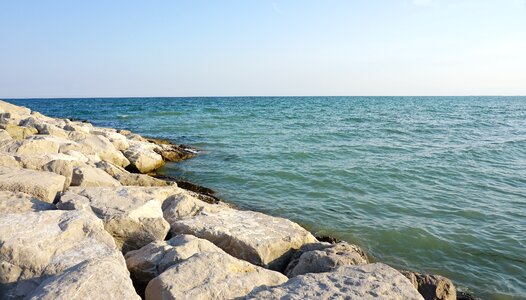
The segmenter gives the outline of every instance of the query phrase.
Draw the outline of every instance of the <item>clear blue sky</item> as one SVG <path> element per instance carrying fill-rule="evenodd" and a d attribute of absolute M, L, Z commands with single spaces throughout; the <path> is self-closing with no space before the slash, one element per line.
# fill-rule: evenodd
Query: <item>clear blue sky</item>
<path fill-rule="evenodd" d="M 94 1 L 50 1 L 0 0 L 0 98 L 44 97 L 143 96 L 287 95 L 526 95 L 526 0 L 423 0 L 267 1 L 263 0 L 189 1 Z"/>

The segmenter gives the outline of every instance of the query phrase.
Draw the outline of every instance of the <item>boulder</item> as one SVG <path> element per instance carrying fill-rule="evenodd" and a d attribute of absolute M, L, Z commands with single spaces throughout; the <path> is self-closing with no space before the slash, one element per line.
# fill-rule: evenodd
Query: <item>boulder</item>
<path fill-rule="evenodd" d="M 282 285 L 273 287 L 263 287 L 257 288 L 248 295 L 245 299 L 349 299 L 423 299 L 406 277 L 396 270 L 384 264 L 379 263 L 355 266 L 342 266 L 330 272 L 320 273 L 314 273 L 298 276 L 291 279 Z"/>
<path fill-rule="evenodd" d="M 14 105 L 10 103 L 3 101 L 0 100 L 0 112 L 7 113 L 11 113 L 21 115 L 29 115 L 31 112 L 32 111 L 28 108 L 20 106 Z"/>
<path fill-rule="evenodd" d="M 188 195 L 188 193 L 176 195 L 164 203 L 164 214 L 171 226 L 172 234 L 191 234 L 209 240 L 231 255 L 249 262 L 275 270 L 284 270 L 294 250 L 299 248 L 305 244 L 317 242 L 314 236 L 297 224 L 286 219 L 269 216 L 258 212 L 236 210 L 222 204 L 209 204 Z"/>
<path fill-rule="evenodd" d="M 81 209 L 91 211 L 103 220 L 105 228 L 113 237 L 118 247 L 124 252 L 138 249 L 153 241 L 164 240 L 169 229 L 169 224 L 164 220 L 161 208 L 163 202 L 171 195 L 181 191 L 176 187 L 98 187 L 80 188 L 76 187 L 68 189 L 56 206 L 61 209 Z"/>
<path fill-rule="evenodd" d="M 117 150 L 122 151 L 126 150 L 129 148 L 129 144 L 127 138 L 123 135 L 119 133 L 114 129 L 106 128 L 95 128 L 89 133 L 97 135 L 101 135 L 105 137 L 114 145 Z"/>
<path fill-rule="evenodd" d="M 74 167 L 72 173 L 71 182 L 70 186 L 91 187 L 114 187 L 121 186 L 121 184 L 107 173 L 100 169 L 87 166 L 83 166 L 79 167 Z"/>
<path fill-rule="evenodd" d="M 50 140 L 42 139 L 41 136 L 32 136 L 26 139 L 18 141 L 13 140 L 11 141 L 3 142 L 0 145 L 0 150 L 9 153 L 19 155 L 33 155 L 50 154 L 54 154 L 58 153 L 59 147 L 60 145 Z"/>
<path fill-rule="evenodd" d="M 27 155 L 16 155 L 16 159 L 23 168 L 35 170 L 42 170 L 43 167 L 50 162 L 56 160 L 68 161 L 72 163 L 81 164 L 77 159 L 77 158 L 66 154 L 60 153 L 56 153 L 54 154 Z"/>
<path fill-rule="evenodd" d="M 413 285 L 426 300 L 457 300 L 457 294 L 456 289 L 453 283 L 448 278 L 438 275 L 423 274 L 411 271 L 407 271 L 404 270 L 400 272 L 408 278 Z"/>
<path fill-rule="evenodd" d="M 196 253 L 213 252 L 224 252 L 222 250 L 209 241 L 189 235 L 179 235 L 167 241 L 155 241 L 137 250 L 131 251 L 125 255 L 126 263 L 135 284 L 144 287 L 154 278 L 173 265 L 187 259 Z"/>
<path fill-rule="evenodd" d="M 61 138 L 68 138 L 68 134 L 66 131 L 59 127 L 52 124 L 45 123 L 41 123 L 39 124 L 35 124 L 35 127 L 39 134 L 42 134 L 49 135 Z"/>
<path fill-rule="evenodd" d="M 309 273 L 318 273 L 331 271 L 342 265 L 357 265 L 368 264 L 369 262 L 365 253 L 362 249 L 357 246 L 349 244 L 345 242 L 340 242 L 335 244 L 321 243 L 308 244 L 301 247 L 293 256 L 285 271 L 285 275 L 292 277 Z"/>
<path fill-rule="evenodd" d="M 161 155 L 160 155 L 153 150 L 155 148 L 147 143 L 139 142 L 135 142 L 129 146 L 131 147 L 123 152 L 125 156 L 130 162 L 131 166 L 141 173 L 148 173 L 157 169 L 164 165 L 164 161 Z"/>
<path fill-rule="evenodd" d="M 53 202 L 58 197 L 64 186 L 65 181 L 65 177 L 60 175 L 48 172 L 43 172 L 25 169 L 0 167 L 0 190 L 6 191 L 21 192 L 34 196 L 46 202 Z"/>
<path fill-rule="evenodd" d="M 60 299 L 66 300 L 73 299 L 134 299 L 138 300 L 142 299 L 136 293 L 129 277 L 129 273 L 122 265 L 120 261 L 110 257 L 104 257 L 100 259 L 91 259 L 83 262 L 68 269 L 64 272 L 51 277 L 46 280 L 26 299 L 37 300 L 43 300 L 47 299 L 51 300 Z"/>
<path fill-rule="evenodd" d="M 63 127 L 64 130 L 68 131 L 72 131 L 82 133 L 89 134 L 92 129 L 93 129 L 93 125 L 89 123 L 83 122 L 79 122 L 75 121 L 65 120 L 66 122 L 64 126 Z"/>
<path fill-rule="evenodd" d="M 52 172 L 61 175 L 65 177 L 64 190 L 70 186 L 73 176 L 73 169 L 80 166 L 84 165 L 83 163 L 75 160 L 70 160 L 57 159 L 49 161 L 44 165 L 40 168 L 44 171 Z"/>
<path fill-rule="evenodd" d="M 113 163 L 119 166 L 125 167 L 129 165 L 130 162 L 126 158 L 121 152 L 117 150 L 114 146 L 108 139 L 103 136 L 89 134 L 91 135 L 83 135 L 81 139 L 77 140 L 75 145 L 61 147 L 59 151 L 64 152 L 70 150 L 74 150 L 80 152 L 85 155 L 97 155 L 101 160 L 105 160 Z"/>
<path fill-rule="evenodd" d="M 126 186 L 167 186 L 175 184 L 166 181 L 155 178 L 148 175 L 142 174 L 131 173 L 123 168 L 106 161 L 102 161 L 95 163 L 96 167 L 104 171 L 121 183 L 121 185 Z"/>
<path fill-rule="evenodd" d="M 3 129 L 10 134 L 11 137 L 16 140 L 22 140 L 39 132 L 36 129 L 32 127 L 28 127 L 20 126 L 12 124 L 5 124 L 7 125 L 3 125 Z"/>
<path fill-rule="evenodd" d="M 174 265 L 149 282 L 146 289 L 146 300 L 167 299 L 232 299 L 244 296 L 256 287 L 265 286 L 271 286 L 280 284 L 288 280 L 285 276 L 277 272 L 268 270 L 251 264 L 247 262 L 233 257 L 222 251 L 220 252 L 206 252 L 198 253 L 181 262 Z"/>
<path fill-rule="evenodd" d="M 106 259 L 114 261 L 113 268 L 120 266 L 122 272 L 127 273 L 123 256 L 117 249 L 111 236 L 104 230 L 102 222 L 91 214 L 80 211 L 67 211 L 53 210 L 40 212 L 28 212 L 20 214 L 10 214 L 0 215 L 0 269 L 0 293 L 4 299 L 20 299 L 30 296 L 33 292 L 41 290 L 50 284 L 45 280 L 72 270 L 71 268 L 90 260 L 96 260 L 102 264 Z M 103 277 L 106 282 L 100 282 L 101 285 L 106 285 L 113 281 L 123 288 L 133 291 L 131 280 L 126 281 L 111 277 Z M 115 292 L 104 296 L 108 298 L 120 298 L 116 294 L 120 289 Z M 68 292 L 64 294 L 66 299 L 72 289 L 68 286 L 61 286 Z M 77 277 L 87 281 L 87 279 L 87 277 Z M 78 282 L 79 287 L 83 283 Z M 91 282 L 86 286 L 92 286 Z M 112 272 L 108 268 L 108 273 Z"/>
<path fill-rule="evenodd" d="M 7 154 L 9 153 L 0 152 L 0 166 L 4 167 L 19 168 L 20 168 L 20 164 L 16 159 L 14 156 Z"/>
<path fill-rule="evenodd" d="M 12 213 L 16 213 L 33 212 L 56 209 L 53 204 L 46 202 L 27 194 L 19 192 L 4 191 L 0 191 L 0 215 Z"/>
<path fill-rule="evenodd" d="M 4 129 L 0 129 L 0 141 L 7 141 L 12 140 L 12 138 L 10 134 L 5 130 Z"/>

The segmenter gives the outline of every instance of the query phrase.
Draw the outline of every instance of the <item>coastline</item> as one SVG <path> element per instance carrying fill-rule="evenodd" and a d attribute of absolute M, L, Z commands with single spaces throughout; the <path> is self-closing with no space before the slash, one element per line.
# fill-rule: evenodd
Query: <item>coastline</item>
<path fill-rule="evenodd" d="M 121 275 L 131 271 L 132 283 L 141 295 L 141 288 L 146 288 L 146 299 L 153 299 L 166 293 L 173 295 L 182 292 L 175 287 L 165 288 L 168 281 L 179 280 L 174 270 L 188 268 L 186 272 L 192 272 L 204 262 L 231 261 L 257 273 L 258 280 L 251 279 L 252 288 L 227 297 L 256 297 L 288 294 L 304 289 L 305 293 L 319 291 L 319 283 L 326 279 L 318 276 L 338 274 L 338 278 L 350 278 L 358 270 L 384 278 L 377 284 L 394 287 L 384 290 L 378 297 L 426 298 L 451 299 L 462 298 L 449 279 L 439 276 L 397 271 L 380 263 L 370 264 L 366 255 L 359 247 L 342 242 L 323 243 L 307 231 L 291 221 L 254 212 L 236 210 L 216 197 L 209 191 L 191 183 L 171 184 L 166 180 L 147 175 L 168 162 L 192 158 L 195 154 L 190 148 L 158 140 L 145 138 L 126 130 L 96 127 L 87 122 L 50 118 L 24 108 L 0 101 L 2 148 L 0 187 L 16 202 L 34 201 L 32 197 L 48 204 L 45 208 L 23 205 L 14 213 L 8 210 L 9 222 L 16 223 L 17 215 L 46 215 L 48 210 L 65 214 L 80 213 L 74 218 L 84 218 L 105 237 L 109 261 Z M 145 270 L 159 264 L 148 258 L 192 243 L 200 243 L 218 258 L 200 253 L 168 262 L 164 271 L 152 278 Z M 29 278 L 43 277 L 25 297 L 33 293 L 43 295 L 69 274 L 67 270 L 85 262 L 77 260 L 52 274 L 34 274 Z M 2 282 L 2 293 L 26 292 L 17 270 L 11 267 L 12 276 Z M 7 250 L 12 254 L 25 248 L 3 231 L 0 239 L 9 246 Z M 358 284 L 346 286 L 351 292 L 369 294 L 371 282 L 365 279 Z M 21 269 L 24 264 L 32 264 L 30 257 L 28 261 L 7 261 Z M 44 171 L 50 182 L 44 186 L 37 181 Z M 29 180 L 22 185 L 12 181 L 13 176 Z M 66 285 L 57 288 L 59 293 L 66 293 L 71 286 Z M 129 287 L 131 279 L 121 276 L 122 281 Z M 297 276 L 311 276 L 306 280 L 298 282 Z M 114 239 L 115 247 L 107 238 L 108 234 Z M 241 232 L 236 226 L 238 222 L 243 224 Z M 211 274 L 213 279 L 226 274 Z M 128 269 L 121 267 L 124 259 Z M 206 290 L 215 290 L 212 284 Z M 262 241 L 267 237 L 273 242 Z M 327 290 L 332 294 L 339 291 Z M 165 242 L 167 234 L 171 239 Z"/>

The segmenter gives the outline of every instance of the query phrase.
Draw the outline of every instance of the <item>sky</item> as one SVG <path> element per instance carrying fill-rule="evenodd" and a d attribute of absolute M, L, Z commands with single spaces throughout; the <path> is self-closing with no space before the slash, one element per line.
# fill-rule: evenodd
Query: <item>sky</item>
<path fill-rule="evenodd" d="M 0 98 L 215 96 L 418 95 L 526 95 L 526 0 L 521 0 L 308 0 L 272 1 L 260 0 L 188 1 L 134 0 L 46 1 L 0 0 Z"/>

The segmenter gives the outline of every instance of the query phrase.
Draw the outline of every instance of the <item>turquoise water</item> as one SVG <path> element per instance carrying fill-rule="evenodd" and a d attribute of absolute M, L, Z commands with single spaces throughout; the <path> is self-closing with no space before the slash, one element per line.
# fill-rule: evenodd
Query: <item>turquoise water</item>
<path fill-rule="evenodd" d="M 450 277 L 459 285 L 484 298 L 526 297 L 526 97 L 317 97 L 255 98 L 182 98 L 10 100 L 51 116 L 87 119 L 98 125 L 130 129 L 140 134 L 171 139 L 200 148 L 202 152 L 197 158 L 165 167 L 163 172 L 192 181 L 217 190 L 221 197 L 240 206 L 295 220 L 315 233 L 332 235 L 360 245 L 376 260 L 425 272 L 437 273 Z"/>

